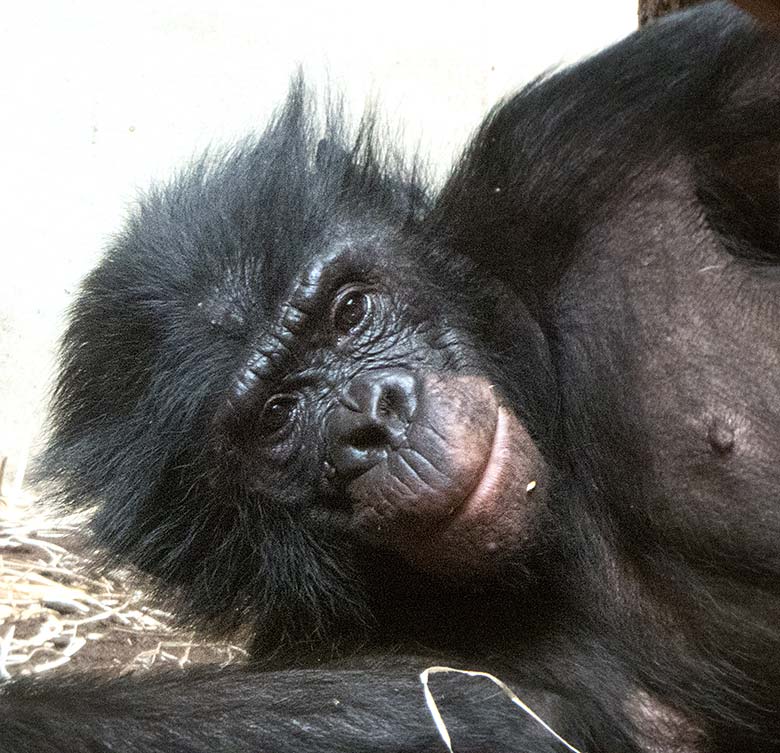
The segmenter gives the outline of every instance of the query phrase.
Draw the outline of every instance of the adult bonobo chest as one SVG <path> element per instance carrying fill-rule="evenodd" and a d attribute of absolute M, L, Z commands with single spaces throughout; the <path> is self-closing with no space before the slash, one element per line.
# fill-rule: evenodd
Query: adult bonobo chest
<path fill-rule="evenodd" d="M 740 226 L 719 224 L 720 203 L 749 190 L 739 173 L 730 176 L 734 184 L 710 194 L 710 178 L 700 165 L 675 162 L 633 179 L 627 195 L 594 234 L 585 237 L 567 281 L 577 281 L 566 294 L 579 307 L 573 317 L 585 316 L 592 324 L 586 333 L 578 326 L 561 325 L 572 347 L 590 349 L 604 383 L 600 386 L 613 405 L 610 420 L 622 426 L 618 430 L 636 454 L 637 483 L 643 484 L 643 506 L 637 521 L 647 536 L 655 532 L 666 547 L 714 564 L 739 562 L 745 569 L 762 568 L 778 554 L 775 533 L 780 517 L 780 491 L 775 464 L 780 443 L 780 280 L 773 259 L 740 234 Z M 723 136 L 735 142 L 734 160 L 753 158 L 758 171 L 773 157 L 743 136 Z M 760 231 L 770 253 L 775 242 L 765 217 L 776 217 L 771 206 L 761 206 L 763 229 L 745 208 L 740 215 L 753 232 Z"/>

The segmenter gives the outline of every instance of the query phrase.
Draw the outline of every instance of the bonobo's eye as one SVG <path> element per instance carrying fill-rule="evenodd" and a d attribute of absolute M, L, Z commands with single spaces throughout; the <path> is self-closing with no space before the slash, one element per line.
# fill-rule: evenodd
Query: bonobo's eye
<path fill-rule="evenodd" d="M 351 334 L 365 326 L 371 311 L 371 300 L 367 293 L 354 287 L 344 289 L 338 293 L 334 301 L 331 312 L 331 321 L 336 332 L 341 335 Z"/>
<path fill-rule="evenodd" d="M 275 435 L 280 434 L 291 426 L 297 406 L 297 400 L 294 395 L 286 394 L 279 394 L 272 397 L 267 400 L 255 425 L 255 430 L 267 439 L 275 438 Z"/>

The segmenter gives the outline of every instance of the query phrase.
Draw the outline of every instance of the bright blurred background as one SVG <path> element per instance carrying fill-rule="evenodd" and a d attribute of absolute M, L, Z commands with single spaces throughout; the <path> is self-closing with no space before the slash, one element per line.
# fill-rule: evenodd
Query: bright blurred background
<path fill-rule="evenodd" d="M 499 98 L 546 69 L 575 60 L 631 32 L 636 26 L 636 0 L 569 0 L 454 2 L 306 2 L 299 0 L 278 3 L 202 0 L 122 3 L 68 0 L 41 0 L 36 4 L 7 3 L 0 17 L 0 54 L 3 114 L 0 120 L 0 411 L 0 457 L 8 457 L 3 490 L 10 497 L 21 488 L 26 461 L 40 435 L 57 336 L 62 328 L 63 314 L 80 278 L 89 270 L 140 190 L 210 144 L 224 144 L 261 127 L 285 93 L 289 76 L 300 63 L 313 84 L 329 82 L 344 93 L 351 110 L 358 113 L 371 97 L 407 147 L 429 155 L 434 174 L 440 177 L 488 108 Z"/>

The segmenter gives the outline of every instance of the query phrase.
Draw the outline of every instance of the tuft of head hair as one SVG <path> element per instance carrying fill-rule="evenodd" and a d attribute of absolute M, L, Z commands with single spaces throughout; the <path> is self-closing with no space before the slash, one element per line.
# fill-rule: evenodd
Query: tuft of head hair
<path fill-rule="evenodd" d="M 69 508 L 97 504 L 92 526 L 109 564 L 130 562 L 160 579 L 160 592 L 173 590 L 183 620 L 203 622 L 221 633 L 254 621 L 268 644 L 323 637 L 339 618 L 358 626 L 363 616 L 360 581 L 345 571 L 339 545 L 311 535 L 276 504 L 262 511 L 240 478 L 220 457 L 212 432 L 212 418 L 226 399 L 233 380 L 304 261 L 316 251 L 336 223 L 348 223 L 359 216 L 402 227 L 415 222 L 428 204 L 415 162 L 407 167 L 394 150 L 381 145 L 376 115 L 369 111 L 352 134 L 338 102 L 327 106 L 324 119 L 318 119 L 315 100 L 300 75 L 292 82 L 286 102 L 260 136 L 249 138 L 220 154 L 208 154 L 144 195 L 98 265 L 86 278 L 72 307 L 60 351 L 60 366 L 52 401 L 49 443 L 37 461 L 35 477 L 46 482 L 56 501 Z"/>

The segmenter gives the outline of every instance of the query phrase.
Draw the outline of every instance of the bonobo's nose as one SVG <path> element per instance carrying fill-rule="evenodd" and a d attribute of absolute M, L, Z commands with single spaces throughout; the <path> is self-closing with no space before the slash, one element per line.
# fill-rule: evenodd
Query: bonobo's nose
<path fill-rule="evenodd" d="M 329 458 L 340 478 L 346 482 L 363 473 L 385 457 L 388 450 L 396 449 L 403 443 L 407 427 L 416 410 L 418 398 L 418 382 L 413 373 L 403 369 L 381 369 L 363 373 L 351 380 L 342 392 L 339 404 L 332 413 L 326 428 Z"/>

